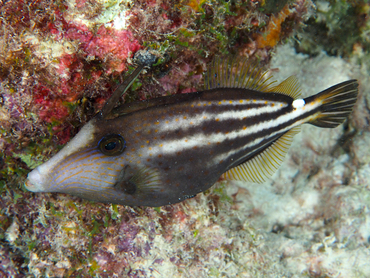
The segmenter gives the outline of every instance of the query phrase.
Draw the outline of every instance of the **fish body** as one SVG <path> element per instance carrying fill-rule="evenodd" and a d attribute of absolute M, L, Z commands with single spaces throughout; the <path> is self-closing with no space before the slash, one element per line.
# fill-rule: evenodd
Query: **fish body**
<path fill-rule="evenodd" d="M 334 127 L 343 122 L 351 111 L 357 96 L 357 82 L 353 80 L 344 82 L 306 99 L 297 99 L 298 87 L 295 78 L 290 78 L 276 86 L 267 83 L 262 74 L 243 66 L 237 66 L 228 62 L 218 62 L 209 70 L 206 82 L 206 90 L 187 94 L 164 97 L 124 105 L 113 110 L 113 106 L 103 110 L 82 128 L 80 132 L 54 157 L 31 172 L 26 183 L 26 188 L 35 192 L 58 192 L 72 194 L 91 200 L 135 206 L 159 206 L 176 203 L 209 189 L 222 176 L 231 179 L 261 182 L 273 174 L 283 159 L 295 134 L 302 123 L 309 123 L 322 127 Z M 240 70 L 238 74 L 232 74 L 236 68 Z M 138 75 L 128 78 L 133 80 Z"/>

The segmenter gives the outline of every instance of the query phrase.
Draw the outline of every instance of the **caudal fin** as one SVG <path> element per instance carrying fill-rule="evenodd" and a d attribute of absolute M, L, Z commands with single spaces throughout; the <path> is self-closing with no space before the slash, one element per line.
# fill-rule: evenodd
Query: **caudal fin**
<path fill-rule="evenodd" d="M 333 128 L 344 122 L 349 115 L 352 111 L 354 105 L 357 99 L 358 91 L 358 84 L 357 80 L 350 80 L 338 84 L 327 89 L 314 96 L 305 99 L 306 103 L 313 102 L 319 102 L 320 104 L 318 111 L 313 120 L 312 119 L 309 123 L 319 127 L 329 128 Z"/>

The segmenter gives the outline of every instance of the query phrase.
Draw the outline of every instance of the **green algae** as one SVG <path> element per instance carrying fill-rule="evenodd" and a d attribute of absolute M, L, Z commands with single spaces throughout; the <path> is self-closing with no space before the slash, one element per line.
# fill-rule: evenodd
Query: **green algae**
<path fill-rule="evenodd" d="M 280 11 L 288 2 L 289 0 L 266 0 L 261 2 L 261 11 L 268 13 L 276 13 Z"/>
<path fill-rule="evenodd" d="M 20 159 L 26 164 L 28 168 L 33 169 L 43 163 L 43 157 L 40 155 L 36 157 L 35 157 L 33 153 L 18 153 L 20 154 L 14 153 L 13 156 Z"/>

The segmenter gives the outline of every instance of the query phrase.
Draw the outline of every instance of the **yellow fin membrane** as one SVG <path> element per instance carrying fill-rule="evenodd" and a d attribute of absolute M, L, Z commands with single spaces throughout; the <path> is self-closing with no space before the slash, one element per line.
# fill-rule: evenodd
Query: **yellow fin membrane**
<path fill-rule="evenodd" d="M 275 86 L 268 89 L 269 92 L 278 93 L 280 93 L 291 97 L 294 99 L 296 99 L 300 97 L 300 89 L 297 78 L 294 76 L 290 76 L 279 84 Z"/>
<path fill-rule="evenodd" d="M 224 178 L 231 180 L 236 180 L 252 182 L 257 183 L 262 183 L 273 175 L 279 167 L 283 161 L 286 154 L 287 153 L 295 135 L 300 132 L 300 126 L 293 128 L 287 132 L 261 153 L 246 162 L 235 167 L 231 169 L 224 173 Z"/>
<path fill-rule="evenodd" d="M 216 57 L 212 62 L 206 74 L 205 79 L 204 89 L 207 90 L 215 88 L 242 88 L 264 92 L 271 92 L 272 84 L 277 81 L 270 81 L 272 76 L 266 78 L 266 71 L 256 63 L 249 62 L 247 58 L 241 57 L 228 58 Z"/>

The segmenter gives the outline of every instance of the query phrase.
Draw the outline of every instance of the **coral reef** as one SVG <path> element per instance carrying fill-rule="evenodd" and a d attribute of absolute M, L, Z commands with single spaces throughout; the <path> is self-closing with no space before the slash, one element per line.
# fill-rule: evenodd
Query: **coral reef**
<path fill-rule="evenodd" d="M 368 277 L 370 205 L 369 176 L 369 94 L 364 90 L 370 83 L 368 76 L 369 55 L 366 51 L 369 31 L 368 4 L 363 2 L 295 0 L 291 1 L 141 0 L 137 1 L 119 0 L 22 1 L 8 0 L 0 4 L 0 64 L 0 276 L 13 277 L 237 277 Z M 119 82 L 123 81 L 122 73 L 131 70 L 132 56 L 140 49 L 151 49 L 160 57 L 156 66 L 138 79 L 125 97 L 125 101 L 193 91 L 202 86 L 202 73 L 213 56 L 240 54 L 270 65 L 272 73 L 280 80 L 294 74 L 298 77 L 304 94 L 310 95 L 338 82 L 353 78 L 360 79 L 361 95 L 352 117 L 344 127 L 325 131 L 306 125 L 296 138 L 285 162 L 271 181 L 260 185 L 222 181 L 205 193 L 179 204 L 157 208 L 135 208 L 90 202 L 61 194 L 35 194 L 25 191 L 22 186 L 28 171 L 55 154 L 102 106 Z M 296 54 L 289 39 L 294 35 L 301 43 L 294 46 L 297 50 L 311 55 Z M 344 55 L 348 60 L 327 56 L 322 50 L 331 55 Z M 277 45 L 287 41 L 291 44 L 275 49 Z M 306 28 L 300 29 L 304 20 Z M 342 29 L 349 36 L 342 36 Z"/>
<path fill-rule="evenodd" d="M 317 11 L 316 16 L 311 18 L 307 21 L 303 32 L 298 34 L 295 47 L 297 51 L 313 55 L 317 55 L 323 50 L 330 55 L 339 56 L 350 56 L 355 48 L 366 49 L 369 47 L 369 37 L 368 33 L 369 25 L 368 17 L 370 5 L 365 1 L 342 1 L 331 0 L 327 1 L 316 1 Z"/>

